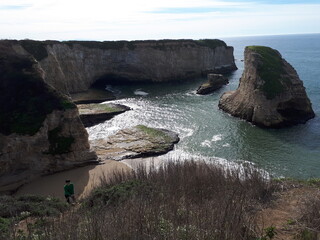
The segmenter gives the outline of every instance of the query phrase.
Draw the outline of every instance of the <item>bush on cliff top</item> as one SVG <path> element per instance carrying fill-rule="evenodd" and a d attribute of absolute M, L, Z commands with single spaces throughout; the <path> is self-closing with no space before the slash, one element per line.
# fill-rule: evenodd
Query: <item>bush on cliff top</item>
<path fill-rule="evenodd" d="M 170 39 L 164 39 L 162 40 L 144 40 L 128 41 L 124 40 L 120 41 L 65 41 L 61 42 L 72 48 L 76 44 L 89 48 L 93 49 L 112 50 L 120 50 L 126 47 L 130 50 L 134 50 L 139 44 L 147 43 L 151 43 L 151 47 L 155 49 L 162 50 L 167 49 L 167 44 L 174 43 L 183 43 L 188 42 L 194 45 L 209 47 L 209 48 L 214 49 L 220 46 L 228 47 L 224 41 L 217 39 L 203 39 L 199 40 L 183 39 L 176 40 Z M 21 44 L 24 49 L 28 52 L 38 61 L 40 61 L 48 57 L 47 46 L 52 44 L 59 43 L 58 41 L 38 41 L 32 40 L 26 39 L 28 40 L 14 41 Z"/>
<path fill-rule="evenodd" d="M 254 51 L 260 55 L 262 61 L 258 67 L 258 72 L 260 76 L 264 81 L 264 86 L 263 84 L 262 89 L 267 99 L 272 99 L 284 91 L 284 85 L 288 80 L 282 76 L 285 73 L 284 68 L 283 61 L 280 54 L 275 50 L 269 47 L 261 46 L 248 46 L 249 49 Z"/>
<path fill-rule="evenodd" d="M 56 198 L 39 196 L 33 195 L 24 195 L 16 197 L 4 195 L 0 196 L 0 217 L 8 219 L 11 218 L 15 218 L 22 219 L 29 216 L 35 216 L 39 217 L 46 216 L 57 216 L 63 211 L 67 210 L 68 206 L 66 203 Z"/>
<path fill-rule="evenodd" d="M 178 40 L 164 39 L 162 40 L 148 40 L 126 41 L 105 41 L 101 42 L 97 41 L 64 41 L 63 43 L 67 44 L 68 46 L 72 47 L 76 44 L 89 48 L 95 49 L 112 50 L 110 49 L 116 50 L 120 50 L 126 47 L 130 50 L 134 50 L 137 46 L 137 45 L 145 43 L 149 43 L 152 48 L 159 50 L 163 50 L 167 49 L 168 44 L 173 43 L 179 43 L 179 42 L 183 43 L 187 42 L 195 45 L 208 47 L 212 49 L 221 46 L 228 47 L 224 41 L 217 39 L 208 39 L 194 40 L 184 39 Z"/>
<path fill-rule="evenodd" d="M 38 72 L 33 66 L 34 62 L 30 58 L 13 54 L 13 51 L 10 46 L 0 46 L 0 66 L 2 66 L 0 70 L 0 101 L 1 105 L 0 112 L 0 133 L 7 135 L 14 133 L 25 135 L 34 135 L 41 127 L 43 122 L 48 114 L 49 114 L 54 110 L 63 110 L 77 107 L 73 103 L 50 87 L 45 83 Z"/>
<path fill-rule="evenodd" d="M 211 164 L 199 163 L 190 161 L 178 163 L 171 162 L 159 168 L 146 169 L 141 167 L 135 172 L 118 173 L 114 174 L 110 181 L 106 182 L 92 193 L 79 208 L 46 226 L 42 231 L 44 239 L 69 239 L 70 235 L 77 239 L 165 239 L 217 239 L 224 240 L 253 239 L 260 234 L 255 232 L 255 207 L 270 198 L 273 190 L 272 185 L 258 173 L 252 170 L 246 170 L 242 173 L 234 170 L 226 171 Z"/>

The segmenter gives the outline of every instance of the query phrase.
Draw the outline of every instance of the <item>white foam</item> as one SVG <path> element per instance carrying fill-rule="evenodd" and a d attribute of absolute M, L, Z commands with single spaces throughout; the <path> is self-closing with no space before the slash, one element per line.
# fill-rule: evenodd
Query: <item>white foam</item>
<path fill-rule="evenodd" d="M 143 91 L 140 89 L 138 89 L 134 91 L 135 96 L 136 95 L 143 96 L 147 96 L 149 93 Z"/>
<path fill-rule="evenodd" d="M 201 146 L 206 147 L 211 147 L 211 141 L 207 140 L 206 140 L 202 142 L 201 145 Z"/>
<path fill-rule="evenodd" d="M 106 85 L 105 90 L 107 90 L 115 94 L 119 94 L 122 92 L 120 90 L 113 87 L 111 86 L 113 85 Z"/>
<path fill-rule="evenodd" d="M 226 159 L 217 157 L 208 157 L 197 154 L 190 153 L 181 149 L 176 149 L 164 155 L 152 158 L 140 159 L 138 161 L 139 164 L 134 164 L 135 160 L 133 158 L 129 161 L 123 161 L 127 164 L 134 169 L 135 169 L 134 165 L 138 165 L 141 164 L 147 167 L 151 165 L 157 168 L 164 164 L 168 163 L 170 161 L 176 162 L 193 161 L 202 161 L 208 164 L 213 164 L 222 169 L 226 171 L 229 170 L 237 172 L 240 174 L 239 177 L 243 176 L 244 177 L 248 174 L 248 170 L 253 170 L 257 171 L 266 179 L 270 179 L 270 174 L 266 171 L 262 169 L 257 168 L 253 163 L 246 161 L 240 160 L 234 161 L 230 161 Z"/>
<path fill-rule="evenodd" d="M 222 140 L 222 134 L 217 134 L 219 135 L 214 135 L 211 140 L 212 142 L 216 142 Z"/>

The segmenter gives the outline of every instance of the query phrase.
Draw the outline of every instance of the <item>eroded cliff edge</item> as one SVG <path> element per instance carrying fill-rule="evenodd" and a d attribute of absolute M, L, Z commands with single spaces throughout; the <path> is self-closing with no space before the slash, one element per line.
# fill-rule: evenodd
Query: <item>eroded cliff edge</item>
<path fill-rule="evenodd" d="M 9 41 L 0 41 L 0 102 L 1 106 L 0 111 L 0 191 L 12 190 L 30 179 L 42 174 L 46 174 L 67 169 L 94 161 L 96 158 L 96 154 L 90 151 L 87 132 L 80 120 L 77 108 L 69 99 L 44 82 L 43 77 L 44 73 L 34 58 L 29 55 L 24 55 L 17 51 L 16 46 Z"/>
<path fill-rule="evenodd" d="M 134 82 L 141 81 L 157 82 L 174 81 L 195 78 L 201 76 L 206 76 L 207 73 L 225 73 L 237 69 L 234 62 L 233 47 L 229 47 L 222 40 L 185 40 L 131 41 L 98 42 L 88 41 L 69 41 L 65 42 L 51 41 L 42 41 L 23 40 L 14 42 L 16 50 L 22 53 L 28 53 L 35 57 L 44 72 L 45 81 L 60 91 L 66 93 L 73 93 L 87 90 L 95 81 L 105 78 L 112 78 L 114 83 L 123 80 Z"/>
<path fill-rule="evenodd" d="M 307 95 L 303 84 L 294 68 L 284 59 L 278 51 L 268 47 L 260 46 L 250 46 L 245 48 L 245 68 L 237 90 L 224 93 L 221 98 L 218 107 L 236 117 L 242 118 L 259 126 L 275 128 L 290 126 L 295 124 L 304 123 L 315 116 L 311 103 Z"/>

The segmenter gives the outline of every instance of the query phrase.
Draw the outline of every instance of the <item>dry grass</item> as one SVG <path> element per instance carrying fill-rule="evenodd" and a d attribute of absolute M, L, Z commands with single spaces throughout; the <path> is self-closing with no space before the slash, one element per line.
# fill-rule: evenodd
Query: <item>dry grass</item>
<path fill-rule="evenodd" d="M 208 239 L 227 240 L 256 239 L 255 210 L 262 203 L 270 199 L 274 187 L 256 171 L 248 169 L 241 172 L 234 170 L 225 170 L 210 164 L 191 162 L 175 163 L 171 162 L 157 169 L 146 169 L 142 167 L 135 172 L 127 173 L 116 173 L 110 183 L 105 183 L 91 194 L 80 206 L 66 213 L 57 220 L 45 225 L 37 236 L 37 239 L 117 239 L 121 240 L 130 239 Z"/>

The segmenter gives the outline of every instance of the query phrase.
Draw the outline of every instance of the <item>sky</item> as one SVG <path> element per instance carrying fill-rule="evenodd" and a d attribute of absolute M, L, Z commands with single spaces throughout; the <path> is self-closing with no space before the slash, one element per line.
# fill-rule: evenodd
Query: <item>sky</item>
<path fill-rule="evenodd" d="M 190 39 L 219 38 L 237 36 L 274 35 L 291 34 L 320 33 L 320 0 L 180 0 L 77 0 L 0 0 L 0 39 L 71 40 L 134 40 L 157 39 Z"/>

